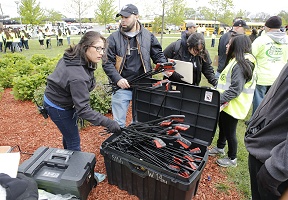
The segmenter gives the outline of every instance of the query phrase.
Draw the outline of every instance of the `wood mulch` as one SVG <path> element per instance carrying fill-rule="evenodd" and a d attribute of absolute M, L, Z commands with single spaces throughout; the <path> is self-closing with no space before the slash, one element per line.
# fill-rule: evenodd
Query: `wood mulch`
<path fill-rule="evenodd" d="M 46 146 L 56 148 L 62 148 L 62 138 L 60 133 L 55 125 L 49 118 L 45 119 L 38 113 L 37 109 L 33 103 L 29 101 L 24 102 L 15 100 L 11 93 L 11 89 L 5 89 L 4 93 L 0 102 L 0 146 L 14 146 L 19 145 L 22 152 L 32 153 L 41 146 Z M 215 163 L 215 158 L 209 157 L 207 164 L 202 174 L 196 196 L 192 198 L 195 200 L 215 200 L 242 199 L 240 194 L 237 191 L 234 184 L 228 182 L 225 173 L 225 169 L 218 167 Z M 81 130 L 81 145 L 82 151 L 94 153 L 97 161 L 96 164 L 95 171 L 102 173 L 106 173 L 104 159 L 100 152 L 100 147 L 103 141 L 109 137 L 109 135 L 100 136 L 99 132 L 103 131 L 103 127 L 89 126 Z M 138 200 L 136 196 L 131 195 L 115 186 L 108 184 L 107 178 L 91 191 L 88 197 L 88 200 L 101 200 L 105 199 L 114 200 L 122 199 L 129 200 Z M 224 191 L 217 189 L 218 184 L 226 184 L 229 189 Z M 21 163 L 30 157 L 30 155 L 25 154 L 21 154 Z M 131 119 L 131 109 L 128 115 Z M 106 116 L 111 118 L 111 114 Z"/>

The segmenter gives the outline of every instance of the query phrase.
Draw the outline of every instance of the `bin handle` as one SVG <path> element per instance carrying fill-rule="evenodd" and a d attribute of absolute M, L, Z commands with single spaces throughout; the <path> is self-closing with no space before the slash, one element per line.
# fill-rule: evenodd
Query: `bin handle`
<path fill-rule="evenodd" d="M 126 165 L 130 170 L 139 176 L 143 178 L 147 177 L 146 176 L 147 169 L 145 168 L 144 167 L 144 171 L 138 168 L 142 166 L 138 166 L 133 164 L 129 162 L 128 161 L 128 165 Z"/>
<path fill-rule="evenodd" d="M 70 157 L 69 155 L 65 155 L 54 153 L 52 153 L 49 158 L 49 160 L 53 160 L 55 157 L 60 158 L 63 160 L 64 157 L 65 161 L 63 162 L 67 163 Z"/>

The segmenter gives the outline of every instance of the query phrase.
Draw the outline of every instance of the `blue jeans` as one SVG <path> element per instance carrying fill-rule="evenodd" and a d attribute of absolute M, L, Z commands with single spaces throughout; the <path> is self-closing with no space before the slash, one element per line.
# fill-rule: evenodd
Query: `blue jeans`
<path fill-rule="evenodd" d="M 252 116 L 262 101 L 264 97 L 267 93 L 271 86 L 268 86 L 256 85 L 255 91 L 254 92 L 253 103 L 253 107 Z"/>
<path fill-rule="evenodd" d="M 67 37 L 67 42 L 69 46 L 70 44 L 70 37 Z"/>
<path fill-rule="evenodd" d="M 45 102 L 44 101 L 44 106 L 46 109 L 51 119 L 56 125 L 60 131 L 62 135 L 62 140 L 64 149 L 66 149 L 74 151 L 81 151 L 80 142 L 80 138 L 77 121 L 77 116 L 75 108 L 67 110 L 61 110 L 54 108 L 50 106 Z"/>
<path fill-rule="evenodd" d="M 217 70 L 215 73 L 215 77 L 218 81 L 220 74 Z"/>
<path fill-rule="evenodd" d="M 130 90 L 128 90 L 118 89 L 115 94 L 112 95 L 112 111 L 114 120 L 117 121 L 120 127 L 125 127 L 126 125 L 126 118 L 128 109 L 130 102 L 132 99 L 132 91 Z"/>

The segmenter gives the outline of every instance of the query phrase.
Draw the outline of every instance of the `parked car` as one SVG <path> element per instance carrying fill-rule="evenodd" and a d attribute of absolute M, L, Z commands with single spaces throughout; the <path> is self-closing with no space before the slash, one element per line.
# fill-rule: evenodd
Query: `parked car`
<path fill-rule="evenodd" d="M 71 33 L 71 35 L 80 35 L 82 31 L 82 35 L 83 34 L 87 31 L 86 30 L 85 28 L 81 28 L 81 32 L 80 33 L 80 28 L 76 27 L 78 26 L 73 25 L 69 25 L 68 28 L 70 29 Z"/>

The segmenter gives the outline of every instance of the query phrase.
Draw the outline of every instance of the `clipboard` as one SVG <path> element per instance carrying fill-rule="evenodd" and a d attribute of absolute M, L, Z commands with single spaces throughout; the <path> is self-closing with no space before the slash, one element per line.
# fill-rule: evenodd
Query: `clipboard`
<path fill-rule="evenodd" d="M 177 60 L 171 59 L 177 64 L 173 67 L 175 67 L 175 71 L 183 76 L 184 78 L 180 79 L 190 84 L 193 84 L 193 66 L 192 62 L 188 62 Z"/>

